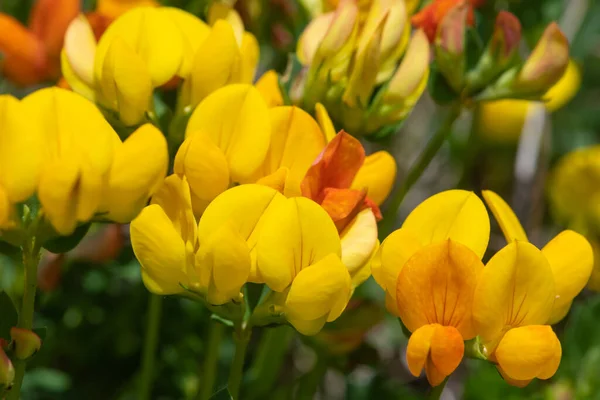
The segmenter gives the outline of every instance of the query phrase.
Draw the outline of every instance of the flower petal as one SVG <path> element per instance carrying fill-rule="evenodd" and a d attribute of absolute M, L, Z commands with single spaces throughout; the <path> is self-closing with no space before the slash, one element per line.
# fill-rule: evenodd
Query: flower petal
<path fill-rule="evenodd" d="M 380 151 L 366 157 L 363 165 L 359 170 L 352 183 L 351 187 L 355 189 L 362 189 L 366 188 L 368 197 L 375 202 L 378 206 L 382 204 L 391 192 L 396 177 L 397 169 L 396 163 L 391 154 L 385 151 Z"/>
<path fill-rule="evenodd" d="M 260 175 L 265 176 L 275 172 L 281 167 L 285 167 L 289 170 L 284 194 L 289 197 L 301 195 L 300 184 L 311 165 L 325 146 L 323 135 L 316 121 L 306 112 L 295 106 L 272 107 L 269 111 L 272 131 L 269 148 Z"/>
<path fill-rule="evenodd" d="M 373 212 L 369 209 L 365 209 L 358 213 L 351 223 L 340 233 L 341 244 L 342 262 L 347 268 L 353 278 L 357 273 L 362 272 L 363 267 L 370 263 L 371 258 L 378 242 L 377 237 L 377 223 Z M 363 281 L 367 279 L 370 273 L 365 274 L 361 274 Z"/>
<path fill-rule="evenodd" d="M 315 104 L 315 115 L 321 129 L 325 137 L 327 143 L 334 139 L 336 135 L 337 131 L 336 131 L 329 115 L 325 107 L 320 103 Z"/>
<path fill-rule="evenodd" d="M 527 236 L 517 217 L 509 206 L 500 196 L 493 192 L 485 189 L 482 194 L 488 206 L 494 215 L 495 218 L 503 232 L 506 239 L 509 243 L 515 240 L 528 241 Z"/>
<path fill-rule="evenodd" d="M 441 374 L 447 376 L 454 372 L 462 360 L 464 352 L 464 340 L 460 332 L 454 326 L 444 326 L 438 325 L 435 330 L 432 339 L 432 343 L 430 355 L 432 363 Z"/>
<path fill-rule="evenodd" d="M 472 338 L 477 334 L 472 325 L 472 310 L 473 296 L 479 275 L 484 266 L 475 253 L 461 243 L 448 239 L 447 240 L 429 245 L 416 252 L 406 263 L 400 272 L 397 283 L 396 299 L 401 319 L 408 329 L 413 332 L 420 327 L 432 323 L 438 323 L 442 325 L 456 327 L 463 337 L 467 340 Z"/>
<path fill-rule="evenodd" d="M 167 173 L 168 161 L 167 143 L 163 134 L 151 124 L 145 124 L 130 135 L 115 153 L 115 157 L 110 174 L 108 190 L 104 195 L 103 207 L 108 213 L 106 218 L 117 222 L 124 223 L 131 221 L 147 203 L 149 198 L 162 184 Z"/>
<path fill-rule="evenodd" d="M 558 322 L 559 319 L 566 314 L 564 308 L 583 290 L 591 275 L 594 262 L 594 257 L 592 248 L 586 238 L 570 229 L 562 232 L 549 242 L 542 250 L 542 252 L 550 264 L 554 278 L 556 294 L 556 299 L 554 305 L 554 311 L 550 321 L 553 323 Z"/>
<path fill-rule="evenodd" d="M 410 213 L 402 227 L 410 232 L 424 245 L 447 239 L 451 239 L 468 247 L 480 258 L 484 256 L 489 240 L 490 228 L 488 214 L 482 201 L 472 192 L 461 190 L 449 190 L 437 194 L 424 201 Z"/>
<path fill-rule="evenodd" d="M 90 86 L 94 85 L 94 62 L 97 45 L 93 30 L 86 17 L 81 14 L 73 20 L 68 27 L 65 34 L 63 51 L 65 58 L 62 64 L 63 74 L 71 86 L 73 81 L 72 76 L 85 85 Z M 65 74 L 65 70 L 72 70 L 73 74 Z"/>
<path fill-rule="evenodd" d="M 161 295 L 177 294 L 184 290 L 181 284 L 188 285 L 189 281 L 186 274 L 186 247 L 184 242 L 161 207 L 155 204 L 144 208 L 138 217 L 132 221 L 130 228 L 131 232 L 131 239 L 133 250 L 142 267 L 142 276 L 145 284 L 149 291 Z"/>
<path fill-rule="evenodd" d="M 200 275 L 209 274 L 210 278 L 208 284 L 207 300 L 211 304 L 221 305 L 239 297 L 240 290 L 247 280 L 250 273 L 251 265 L 250 251 L 244 238 L 229 224 L 224 224 L 221 228 L 212 233 L 201 245 L 196 257 L 197 265 Z"/>
<path fill-rule="evenodd" d="M 289 286 L 296 275 L 305 268 L 319 261 L 330 254 L 341 257 L 341 245 L 337 230 L 333 222 L 323 208 L 311 200 L 300 197 L 294 197 L 272 207 L 265 215 L 256 247 L 258 272 L 268 286 L 274 291 L 281 292 Z"/>
<path fill-rule="evenodd" d="M 252 83 L 256 74 L 260 53 L 259 45 L 254 35 L 244 31 L 240 48 L 241 61 L 240 82 L 245 83 Z"/>
<path fill-rule="evenodd" d="M 58 60 L 63 44 L 65 33 L 70 22 L 79 14 L 81 5 L 79 0 L 65 0 L 58 2 L 51 0 L 37 0 L 34 4 L 31 10 L 29 26 L 34 35 L 40 39 L 44 44 L 48 53 L 55 61 Z"/>
<path fill-rule="evenodd" d="M 286 300 L 286 316 L 293 326 L 296 320 L 308 321 L 317 319 L 323 316 L 327 316 L 327 321 L 332 321 L 338 318 L 346 307 L 351 295 L 351 279 L 346 268 L 336 254 L 330 254 L 299 272 L 293 281 Z M 317 332 L 300 332 L 304 334 L 313 334 Z"/>
<path fill-rule="evenodd" d="M 410 232 L 403 228 L 400 228 L 392 233 L 384 240 L 372 262 L 371 268 L 373 276 L 377 282 L 393 300 L 393 305 L 397 310 L 396 299 L 396 286 L 400 272 L 407 261 L 423 246 Z"/>
<path fill-rule="evenodd" d="M 267 70 L 258 80 L 255 85 L 256 89 L 260 92 L 268 106 L 270 107 L 282 106 L 284 103 L 283 97 L 279 85 L 279 79 L 277 73 L 273 70 Z"/>
<path fill-rule="evenodd" d="M 495 355 L 499 365 L 507 376 L 513 379 L 523 381 L 530 380 L 534 378 L 547 379 L 553 376 L 558 368 L 561 357 L 561 344 L 550 326 L 542 325 L 531 325 L 517 328 L 511 329 L 506 333 L 500 342 L 495 352 Z"/>
<path fill-rule="evenodd" d="M 246 183 L 250 180 L 261 165 L 268 151 L 271 134 L 268 108 L 259 91 L 250 85 L 234 84 L 220 89 L 208 96 L 194 111 L 188 123 L 186 133 L 187 137 L 195 131 L 203 131 L 224 152 L 230 167 L 230 175 L 233 182 Z"/>
<path fill-rule="evenodd" d="M 555 295 L 554 282 L 552 271 L 548 262 L 540 250 L 528 242 L 514 241 L 495 254 L 484 269 L 478 282 L 473 305 L 473 316 L 477 331 L 485 342 L 491 343 L 489 351 L 492 350 L 506 328 L 530 325 L 544 324 L 548 321 L 553 308 Z"/>
<path fill-rule="evenodd" d="M 188 136 L 180 147 L 175 158 L 174 165 L 174 172 L 187 178 L 190 186 L 192 197 L 192 202 L 195 215 L 200 216 L 213 199 L 228 188 L 230 182 L 229 169 L 225 156 L 222 150 L 214 144 L 208 136 L 199 131 Z"/>
<path fill-rule="evenodd" d="M 0 125 L 2 129 L 0 133 L 0 185 L 3 189 L 3 193 L 7 200 L 12 203 L 24 201 L 34 193 L 39 178 L 43 152 L 44 138 L 41 131 L 31 129 L 28 116 L 20 102 L 10 95 L 0 95 Z"/>
<path fill-rule="evenodd" d="M 412 375 L 416 377 L 419 377 L 428 360 L 431 348 L 431 342 L 435 331 L 438 324 L 427 324 L 420 327 L 413 332 L 409 338 L 407 347 L 406 356 L 408 368 Z"/>

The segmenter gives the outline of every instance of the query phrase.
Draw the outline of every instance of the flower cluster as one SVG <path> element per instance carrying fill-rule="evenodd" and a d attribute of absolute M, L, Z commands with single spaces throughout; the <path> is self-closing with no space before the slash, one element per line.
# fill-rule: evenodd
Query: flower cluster
<path fill-rule="evenodd" d="M 474 344 L 481 355 L 495 365 L 507 382 L 522 387 L 535 378 L 548 379 L 556 372 L 561 358 L 561 346 L 550 325 L 559 321 L 567 314 L 573 299 L 584 287 L 590 277 L 593 261 L 592 247 L 584 237 L 570 230 L 563 231 L 540 250 L 529 242 L 517 218 L 507 204 L 494 192 L 484 191 L 483 196 L 505 235 L 508 244 L 494 255 L 484 267 L 482 260 L 487 248 L 490 231 L 489 217 L 482 201 L 474 193 L 460 190 L 451 190 L 433 196 L 422 203 L 410 214 L 400 229 L 392 233 L 381 245 L 372 265 L 373 276 L 386 292 L 388 311 L 399 316 L 411 334 L 408 345 L 407 360 L 410 371 L 417 377 L 424 368 L 432 386 L 438 385 L 457 368 L 465 352 L 465 342 L 477 338 Z"/>
<path fill-rule="evenodd" d="M 404 1 L 375 0 L 371 2 L 363 22 L 357 2 L 350 0 L 340 2 L 335 10 L 316 17 L 304 31 L 298 42 L 297 57 L 306 70 L 297 80 L 298 92 L 292 94 L 293 100 L 309 111 L 313 110 L 318 102 L 323 104 L 331 114 L 334 121 L 346 130 L 356 135 L 373 135 L 385 127 L 399 123 L 408 115 L 425 89 L 429 71 L 429 45 L 423 32 L 417 31 L 411 39 L 409 18 Z M 404 61 L 398 66 L 401 57 Z"/>
<path fill-rule="evenodd" d="M 142 125 L 123 142 L 95 106 L 81 96 L 60 88 L 48 88 L 37 91 L 20 101 L 8 95 L 0 96 L 0 123 L 3 128 L 0 135 L 0 226 L 3 231 L 3 239 L 21 244 L 23 224 L 38 208 L 34 203 L 39 202 L 37 217 L 49 222 L 54 231 L 60 235 L 70 235 L 79 224 L 95 219 L 128 222 L 144 207 L 148 199 L 160 185 L 166 173 L 168 160 L 166 140 L 160 131 L 151 125 Z M 139 162 L 140 158 L 146 159 L 144 163 Z"/>

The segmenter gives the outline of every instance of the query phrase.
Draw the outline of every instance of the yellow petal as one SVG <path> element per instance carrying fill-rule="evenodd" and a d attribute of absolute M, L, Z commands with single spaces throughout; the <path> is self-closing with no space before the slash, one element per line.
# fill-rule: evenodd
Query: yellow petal
<path fill-rule="evenodd" d="M 396 177 L 397 167 L 394 159 L 391 154 L 385 151 L 380 151 L 366 157 L 363 165 L 359 170 L 352 183 L 351 188 L 358 189 L 362 189 L 366 188 L 368 197 L 378 205 L 382 204 L 391 192 Z"/>
<path fill-rule="evenodd" d="M 473 307 L 473 316 L 477 331 L 485 342 L 493 342 L 490 346 L 494 347 L 493 343 L 500 338 L 504 330 L 508 328 L 528 325 L 545 324 L 548 320 L 553 309 L 555 293 L 554 284 L 551 267 L 541 251 L 528 242 L 514 241 L 495 254 L 484 269 L 477 286 Z"/>
<path fill-rule="evenodd" d="M 277 73 L 273 70 L 269 70 L 262 75 L 258 80 L 255 85 L 256 89 L 260 92 L 266 102 L 268 107 L 282 106 L 284 103 L 283 97 L 279 85 L 279 79 Z"/>
<path fill-rule="evenodd" d="M 237 11 L 227 4 L 221 3 L 212 3 L 208 12 L 208 21 L 210 25 L 214 26 L 218 23 L 226 22 L 233 28 L 237 42 L 241 44 L 243 40 L 244 28 L 243 22 Z"/>
<path fill-rule="evenodd" d="M 34 192 L 39 178 L 44 144 L 43 132 L 31 129 L 30 120 L 21 103 L 13 97 L 8 95 L 0 95 L 0 124 L 2 128 L 0 132 L 0 184 L 3 192 L 3 196 L 7 202 L 14 203 L 23 201 L 30 197 Z"/>
<path fill-rule="evenodd" d="M 199 216 L 213 199 L 228 188 L 230 182 L 229 169 L 224 153 L 211 141 L 209 137 L 201 132 L 196 132 L 189 136 L 180 147 L 177 153 L 174 164 L 174 173 L 181 175 L 186 176 L 190 186 L 192 197 L 192 202 L 195 215 Z"/>
<path fill-rule="evenodd" d="M 389 235 L 380 246 L 378 253 L 374 258 L 371 267 L 373 276 L 378 284 L 383 288 L 393 301 L 394 308 L 397 309 L 396 300 L 396 286 L 400 272 L 405 264 L 423 245 L 410 232 L 403 228 L 400 228 Z"/>
<path fill-rule="evenodd" d="M 296 53 L 299 60 L 305 66 L 312 64 L 319 46 L 330 28 L 330 26 L 334 19 L 335 13 L 331 12 L 315 17 L 304 30 L 298 40 Z"/>
<path fill-rule="evenodd" d="M 163 210 L 159 205 L 150 205 L 142 210 L 139 216 L 133 220 L 130 226 L 130 233 L 133 250 L 141 265 L 143 281 L 149 291 L 161 295 L 177 294 L 184 291 L 182 285 L 189 285 L 186 273 L 186 245 Z"/>
<path fill-rule="evenodd" d="M 82 13 L 71 22 L 65 34 L 63 53 L 65 58 L 61 57 L 63 70 L 63 74 L 73 88 L 71 77 L 76 77 L 79 81 L 88 86 L 92 87 L 94 83 L 94 62 L 97 45 L 93 31 L 86 17 Z M 73 72 L 73 74 L 65 74 L 65 69 Z"/>
<path fill-rule="evenodd" d="M 335 225 L 325 210 L 316 203 L 306 198 L 296 197 L 288 199 L 271 208 L 265 215 L 256 247 L 258 272 L 268 286 L 274 291 L 281 292 L 289 286 L 294 278 L 303 269 L 319 261 L 330 254 L 341 256 L 341 244 Z"/>
<path fill-rule="evenodd" d="M 267 186 L 272 188 L 283 194 L 285 190 L 289 174 L 289 169 L 285 167 L 278 168 L 278 170 L 271 174 L 258 179 L 256 182 L 258 184 Z"/>
<path fill-rule="evenodd" d="M 517 380 L 530 380 L 534 378 L 547 379 L 553 376 L 558 368 L 561 357 L 561 344 L 550 326 L 540 325 L 530 325 L 509 330 L 504 336 L 500 342 L 495 352 L 496 359 L 503 372 L 511 378 Z"/>
<path fill-rule="evenodd" d="M 95 59 L 95 76 L 98 81 L 102 81 L 102 66 L 110 43 L 117 37 L 121 37 L 143 61 L 150 75 L 154 87 L 161 86 L 177 74 L 184 59 L 184 42 L 183 37 L 176 23 L 159 9 L 151 7 L 138 7 L 127 12 L 111 23 L 99 41 Z"/>
<path fill-rule="evenodd" d="M 195 247 L 197 240 L 197 226 L 192 209 L 190 191 L 187 179 L 174 174 L 167 177 L 152 198 L 152 203 L 160 206 L 165 214 L 169 219 L 175 230 L 185 243 L 189 243 Z"/>
<path fill-rule="evenodd" d="M 241 69 L 240 83 L 252 83 L 256 74 L 260 53 L 259 45 L 255 37 L 251 34 L 247 32 L 244 32 L 240 48 L 241 62 L 242 71 Z"/>
<path fill-rule="evenodd" d="M 96 4 L 96 12 L 112 20 L 117 18 L 126 12 L 135 7 L 148 6 L 158 6 L 159 4 L 154 0 L 98 0 Z"/>
<path fill-rule="evenodd" d="M 466 340 L 473 338 L 476 334 L 472 322 L 472 312 L 473 296 L 479 275 L 484 266 L 475 253 L 460 243 L 449 239 L 444 241 L 425 246 L 410 258 L 403 267 L 398 278 L 396 295 L 398 308 L 402 321 L 409 330 L 413 332 L 422 326 L 431 323 L 437 323 L 447 326 L 454 326 Z"/>
<path fill-rule="evenodd" d="M 192 67 L 190 80 L 191 100 L 191 105 L 195 106 L 216 90 L 231 83 L 242 83 L 242 60 L 240 50 L 236 41 L 233 30 L 230 24 L 220 19 L 212 28 L 209 34 L 197 50 Z"/>
<path fill-rule="evenodd" d="M 102 79 L 99 83 L 102 90 L 103 98 L 106 106 L 118 112 L 119 118 L 126 126 L 136 125 L 142 121 L 145 117 L 146 110 L 150 109 L 150 105 L 152 98 L 152 79 L 144 62 L 122 38 L 116 36 L 107 49 L 102 68 Z"/>
<path fill-rule="evenodd" d="M 10 217 L 11 219 L 11 204 L 5 191 L 1 185 L 0 187 L 0 230 L 4 228 L 9 228 L 11 224 Z"/>
<path fill-rule="evenodd" d="M 488 206 L 492 212 L 502 231 L 506 239 L 509 243 L 515 240 L 527 241 L 528 239 L 525 232 L 516 216 L 510 207 L 500 196 L 493 192 L 485 189 L 482 193 L 485 200 Z"/>
<path fill-rule="evenodd" d="M 221 228 L 212 233 L 207 239 L 200 244 L 200 248 L 196 256 L 197 267 L 200 275 L 210 277 L 202 279 L 207 282 L 207 299 L 210 304 L 221 305 L 238 298 L 242 287 L 246 282 L 250 273 L 251 265 L 250 252 L 245 239 L 240 236 L 236 229 L 229 224 L 224 224 Z"/>
<path fill-rule="evenodd" d="M 186 136 L 198 130 L 206 133 L 211 140 L 224 152 L 230 167 L 230 177 L 233 182 L 247 183 L 261 165 L 268 151 L 271 134 L 271 128 L 268 108 L 259 92 L 252 85 L 237 84 L 227 86 L 216 91 L 206 98 L 194 111 L 187 126 Z"/>
<path fill-rule="evenodd" d="M 566 314 L 565 307 L 583 290 L 589 279 L 592 272 L 594 260 L 592 247 L 585 237 L 571 230 L 567 230 L 560 233 L 543 248 L 542 252 L 550 264 L 554 278 L 556 294 L 556 299 L 554 305 L 554 311 L 551 319 L 552 323 L 557 322 L 560 318 Z"/>
<path fill-rule="evenodd" d="M 486 249 L 489 239 L 490 228 L 488 215 L 483 203 L 474 193 L 462 190 L 449 190 L 435 195 L 424 201 L 410 213 L 402 227 L 411 233 L 424 245 L 446 239 L 451 239 L 468 247 L 482 259 Z"/>
<path fill-rule="evenodd" d="M 317 320 L 325 315 L 327 321 L 332 321 L 338 318 L 346 307 L 351 295 L 351 280 L 346 268 L 336 254 L 330 254 L 299 272 L 294 279 L 288 294 L 285 305 L 286 316 L 289 322 L 298 329 L 300 325 L 296 326 L 295 322 Z M 309 335 L 317 333 L 322 326 L 313 328 L 317 330 L 305 331 L 299 330 L 302 334 Z"/>
<path fill-rule="evenodd" d="M 301 195 L 300 185 L 308 170 L 325 146 L 325 142 L 320 129 L 315 120 L 306 112 L 295 106 L 272 107 L 269 111 L 272 132 L 269 148 L 260 175 L 265 176 L 273 173 L 281 167 L 285 167 L 289 170 L 286 182 L 285 195 L 289 197 Z"/>
<path fill-rule="evenodd" d="M 377 237 L 377 223 L 374 215 L 371 209 L 368 208 L 358 213 L 349 225 L 340 234 L 341 244 L 342 262 L 347 268 L 354 281 L 354 276 L 360 272 L 364 273 L 363 267 L 369 263 L 378 242 Z M 361 277 L 362 281 L 366 280 L 371 273 L 367 273 Z"/>
<path fill-rule="evenodd" d="M 325 137 L 327 144 L 335 137 L 336 133 L 334 126 L 328 113 L 325 107 L 321 103 L 317 103 L 315 107 L 315 114 L 320 127 Z"/>
<path fill-rule="evenodd" d="M 105 196 L 102 209 L 107 212 L 106 218 L 121 223 L 125 223 L 131 221 L 147 203 L 149 198 L 162 184 L 167 172 L 168 162 L 168 153 L 166 140 L 161 132 L 151 124 L 145 124 L 130 135 L 122 145 L 118 147 L 111 170 L 108 190 Z"/>
<path fill-rule="evenodd" d="M 573 59 L 570 59 L 566 71 L 557 83 L 548 90 L 544 97 L 546 107 L 550 112 L 555 111 L 561 108 L 571 100 L 577 93 L 581 85 L 581 71 Z"/>
<path fill-rule="evenodd" d="M 67 59 L 66 53 L 64 49 L 63 49 L 60 56 L 61 58 L 61 64 L 62 74 L 71 89 L 75 92 L 81 95 L 87 99 L 94 102 L 96 98 L 96 94 L 93 87 L 89 85 L 78 77 L 72 68 Z"/>
<path fill-rule="evenodd" d="M 182 36 L 184 49 L 183 56 L 183 61 L 180 66 L 178 74 L 180 77 L 187 78 L 191 71 L 193 62 L 196 54 L 201 45 L 209 35 L 210 31 L 210 27 L 196 16 L 181 9 L 173 7 L 162 7 L 158 10 L 174 22 L 180 31 Z"/>
<path fill-rule="evenodd" d="M 419 328 L 412 333 L 409 339 L 407 347 L 406 356 L 408 368 L 412 375 L 416 377 L 419 377 L 428 360 L 431 347 L 432 338 L 438 324 L 427 324 Z"/>

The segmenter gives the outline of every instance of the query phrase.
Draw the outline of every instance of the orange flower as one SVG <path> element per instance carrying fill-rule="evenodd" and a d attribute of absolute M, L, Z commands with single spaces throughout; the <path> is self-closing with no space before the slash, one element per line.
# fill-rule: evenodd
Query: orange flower
<path fill-rule="evenodd" d="M 473 9 L 480 6 L 484 3 L 484 0 L 435 0 L 425 7 L 418 13 L 413 16 L 411 20 L 412 24 L 417 28 L 423 29 L 427 36 L 430 42 L 433 42 L 437 31 L 438 26 L 449 11 L 456 6 L 462 3 L 469 3 L 469 8 L 467 21 L 470 26 L 473 26 L 474 22 L 474 13 Z"/>
<path fill-rule="evenodd" d="M 365 151 L 360 141 L 342 130 L 331 140 L 308 171 L 301 185 L 303 195 L 319 203 L 330 215 L 340 232 L 349 224 L 360 211 L 370 207 L 377 219 L 381 219 L 381 214 L 377 205 L 367 197 L 366 189 L 350 189 L 355 177 L 365 162 Z"/>

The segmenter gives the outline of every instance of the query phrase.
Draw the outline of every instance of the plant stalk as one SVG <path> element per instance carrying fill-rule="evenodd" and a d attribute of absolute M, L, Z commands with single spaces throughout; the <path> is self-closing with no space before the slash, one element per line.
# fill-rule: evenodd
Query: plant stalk
<path fill-rule="evenodd" d="M 209 335 L 200 383 L 201 384 L 199 394 L 198 392 L 197 400 L 208 400 L 212 395 L 217 373 L 219 355 L 219 351 L 225 327 L 221 322 L 211 319 L 209 331 Z"/>
<path fill-rule="evenodd" d="M 146 327 L 146 333 L 141 362 L 142 366 L 137 398 L 140 400 L 146 400 L 150 399 L 155 372 L 156 357 L 158 342 L 162 309 L 162 297 L 150 293 L 148 304 L 148 311 Z"/>

